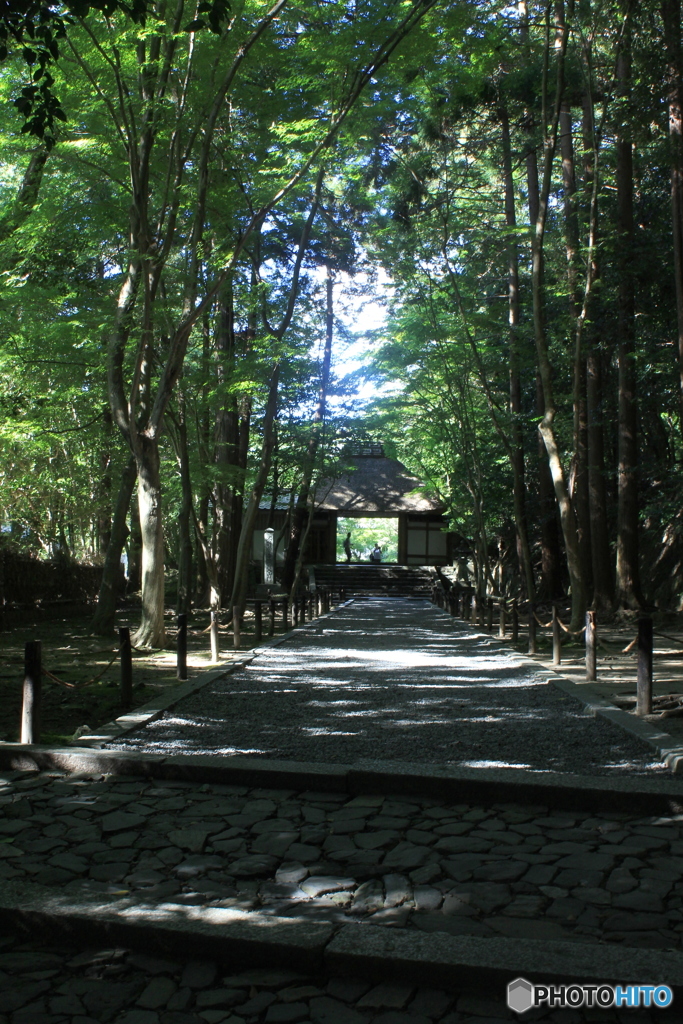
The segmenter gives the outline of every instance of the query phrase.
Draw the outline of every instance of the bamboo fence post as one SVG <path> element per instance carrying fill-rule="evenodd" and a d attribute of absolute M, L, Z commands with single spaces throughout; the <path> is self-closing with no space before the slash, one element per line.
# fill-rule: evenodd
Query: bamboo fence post
<path fill-rule="evenodd" d="M 120 627 L 119 632 L 120 674 L 120 691 L 121 703 L 123 708 L 132 708 L 133 698 L 132 667 L 132 655 L 130 635 L 130 631 L 128 627 Z"/>
<path fill-rule="evenodd" d="M 648 616 L 641 616 L 638 621 L 637 670 L 637 695 L 636 714 L 640 716 L 652 714 L 653 668 L 653 620 Z"/>
<path fill-rule="evenodd" d="M 587 681 L 595 681 L 597 677 L 597 630 L 596 611 L 586 611 L 585 630 L 585 647 L 586 677 Z"/>

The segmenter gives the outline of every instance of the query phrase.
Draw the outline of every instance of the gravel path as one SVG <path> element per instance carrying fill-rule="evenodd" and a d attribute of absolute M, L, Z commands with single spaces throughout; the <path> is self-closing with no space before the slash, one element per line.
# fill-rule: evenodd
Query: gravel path
<path fill-rule="evenodd" d="M 651 750 L 607 721 L 585 714 L 581 704 L 552 686 L 522 658 L 434 608 L 429 602 L 378 599 L 357 601 L 301 629 L 286 643 L 268 649 L 244 670 L 213 682 L 154 722 L 109 747 L 173 753 L 252 754 L 262 757 L 345 764 L 366 760 L 464 766 L 494 766 L 597 775 L 644 775 L 667 771 Z"/>

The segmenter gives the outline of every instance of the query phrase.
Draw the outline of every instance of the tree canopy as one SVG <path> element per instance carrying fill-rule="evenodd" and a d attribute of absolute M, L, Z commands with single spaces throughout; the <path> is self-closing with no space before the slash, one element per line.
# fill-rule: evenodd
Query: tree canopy
<path fill-rule="evenodd" d="M 289 498 L 287 585 L 295 585 L 317 478 L 344 464 L 344 440 L 359 434 L 380 439 L 443 498 L 453 531 L 468 539 L 477 588 L 551 600 L 569 594 L 575 628 L 589 605 L 607 611 L 678 605 L 681 591 L 681 437 L 683 398 L 683 96 L 679 0 L 499 4 L 486 0 L 447 5 L 430 0 L 368 0 L 364 2 L 163 4 L 100 2 L 6 6 L 0 13 L 3 107 L 0 332 L 0 503 L 3 540 L 51 556 L 101 560 L 104 579 L 95 627 L 111 629 L 115 607 L 115 575 L 124 543 L 143 592 L 138 644 L 164 643 L 164 566 L 178 569 L 177 606 L 243 607 L 257 509 Z M 345 283 L 370 266 L 390 282 L 386 326 L 366 335 L 372 357 L 365 372 L 380 395 L 361 415 L 343 397 L 354 393 L 334 355 Z"/>

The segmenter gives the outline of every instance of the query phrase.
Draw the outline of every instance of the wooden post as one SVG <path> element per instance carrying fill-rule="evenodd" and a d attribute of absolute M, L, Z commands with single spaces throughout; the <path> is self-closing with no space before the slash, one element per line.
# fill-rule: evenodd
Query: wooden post
<path fill-rule="evenodd" d="M 218 624 L 218 612 L 215 610 L 211 610 L 210 635 L 211 659 L 212 663 L 217 663 L 219 660 L 219 647 Z"/>
<path fill-rule="evenodd" d="M 638 621 L 638 646 L 637 669 L 637 695 L 636 714 L 641 716 L 652 714 L 653 666 L 653 620 L 648 616 L 641 616 Z"/>
<path fill-rule="evenodd" d="M 506 613 L 505 600 L 501 597 L 499 607 L 499 626 L 498 637 L 504 640 L 506 633 Z"/>
<path fill-rule="evenodd" d="M 282 614 L 283 628 L 286 633 L 289 628 L 289 603 L 288 598 L 285 597 L 282 601 Z"/>
<path fill-rule="evenodd" d="M 241 646 L 241 621 L 238 609 L 234 606 L 233 611 L 233 645 L 235 650 L 239 650 Z M 218 660 L 217 655 L 214 660 Z"/>
<path fill-rule="evenodd" d="M 187 680 L 187 613 L 179 613 L 177 617 L 177 679 L 181 681 Z"/>
<path fill-rule="evenodd" d="M 262 629 L 263 625 L 262 612 L 262 602 L 256 599 L 254 612 L 255 620 L 255 644 L 260 644 L 262 637 Z"/>
<path fill-rule="evenodd" d="M 493 620 L 494 602 L 493 597 L 489 597 L 487 601 L 487 629 L 488 633 L 493 631 Z"/>
<path fill-rule="evenodd" d="M 485 603 L 483 598 L 478 601 L 478 625 L 482 630 L 485 626 L 487 614 L 487 607 L 485 611 Z"/>
<path fill-rule="evenodd" d="M 300 624 L 304 625 L 306 621 L 306 596 L 305 591 L 299 595 L 299 614 Z"/>
<path fill-rule="evenodd" d="M 529 615 L 528 638 L 528 652 L 531 656 L 536 654 L 536 628 L 535 607 L 530 601 L 529 606 Z"/>
<path fill-rule="evenodd" d="M 553 665 L 557 666 L 561 664 L 562 649 L 561 632 L 561 628 L 557 606 L 553 603 L 552 610 L 552 635 L 553 657 Z"/>
<path fill-rule="evenodd" d="M 275 625 L 275 603 L 271 596 L 269 600 L 269 632 L 268 634 L 270 638 L 274 635 Z"/>
<path fill-rule="evenodd" d="M 132 678 L 132 657 L 130 635 L 130 631 L 128 627 L 120 627 L 119 632 L 120 672 L 120 692 L 121 704 L 123 708 L 128 708 L 132 707 L 133 701 Z"/>
<path fill-rule="evenodd" d="M 596 615 L 595 611 L 587 611 L 585 622 L 585 647 L 586 679 L 589 681 L 595 681 L 597 677 L 597 652 Z"/>
<path fill-rule="evenodd" d="M 345 602 L 346 598 L 346 594 L 345 589 L 346 588 L 340 587 L 340 604 Z"/>
<path fill-rule="evenodd" d="M 517 600 L 513 598 L 511 611 L 512 629 L 511 642 L 514 644 L 518 643 L 519 635 L 519 615 L 518 611 Z"/>
<path fill-rule="evenodd" d="M 41 731 L 41 698 L 42 684 L 41 641 L 30 641 L 25 644 L 25 667 L 23 685 L 23 693 L 21 727 L 21 744 L 27 744 L 39 743 Z"/>

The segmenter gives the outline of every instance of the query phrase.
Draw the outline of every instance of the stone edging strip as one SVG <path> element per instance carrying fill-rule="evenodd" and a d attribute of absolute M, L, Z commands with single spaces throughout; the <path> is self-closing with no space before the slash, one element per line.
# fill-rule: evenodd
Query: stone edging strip
<path fill-rule="evenodd" d="M 656 751 L 658 755 L 674 774 L 683 774 L 683 746 L 670 735 L 653 724 L 635 716 L 617 707 L 594 692 L 559 674 L 549 678 L 548 683 L 558 688 L 578 700 L 595 716 L 601 716 L 642 741 Z"/>
<path fill-rule="evenodd" d="M 61 895 L 36 884 L 7 882 L 0 885 L 0 921 L 14 929 L 68 941 L 113 943 L 184 959 L 190 947 L 193 955 L 249 966 L 284 967 L 308 973 L 324 972 L 368 977 L 376 981 L 398 980 L 468 989 L 490 987 L 503 996 L 505 984 L 518 975 L 537 982 L 632 983 L 669 984 L 679 995 L 683 990 L 683 956 L 680 952 L 553 940 L 534 940 L 459 936 L 408 929 L 402 932 L 365 923 L 337 925 L 217 908 L 204 909 L 169 903 L 151 908 L 129 899 L 104 899 L 89 893 Z"/>
<path fill-rule="evenodd" d="M 216 680 L 231 674 L 252 663 L 255 658 L 272 647 L 277 646 L 300 634 L 302 630 L 327 618 L 338 610 L 352 603 L 353 599 L 349 599 L 316 619 L 286 633 L 262 643 L 256 648 L 237 655 L 231 662 L 202 673 L 194 679 L 173 688 L 164 694 L 104 725 L 95 732 L 90 733 L 72 742 L 80 748 L 85 747 L 100 748 L 130 732 L 160 718 L 164 712 L 173 708 L 181 701 Z"/>
<path fill-rule="evenodd" d="M 247 787 L 340 792 L 352 795 L 373 794 L 420 796 L 462 802 L 491 804 L 508 802 L 549 805 L 556 809 L 641 811 L 645 814 L 683 813 L 683 785 L 681 780 L 669 778 L 645 779 L 641 777 L 620 778 L 583 776 L 509 768 L 444 768 L 404 762 L 362 761 L 352 765 L 277 760 L 240 755 L 170 755 L 121 750 L 108 750 L 0 743 L 0 770 L 42 770 L 129 775 L 202 784 L 242 785 Z"/>

